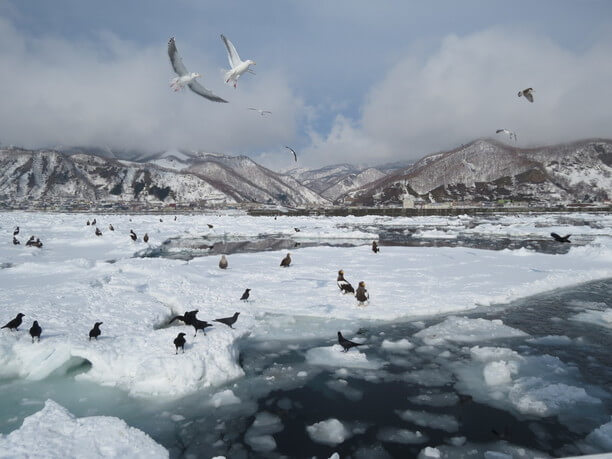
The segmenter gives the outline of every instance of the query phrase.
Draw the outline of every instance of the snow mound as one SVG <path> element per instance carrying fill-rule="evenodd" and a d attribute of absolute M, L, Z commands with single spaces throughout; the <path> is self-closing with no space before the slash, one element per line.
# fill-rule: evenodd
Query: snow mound
<path fill-rule="evenodd" d="M 169 452 L 140 430 L 129 426 L 123 421 L 114 417 L 100 416 L 77 418 L 53 400 L 47 400 L 43 409 L 25 419 L 20 429 L 16 430 L 5 436 L 0 436 L 0 451 L 5 453 L 10 452 L 11 457 L 73 458 L 81 457 L 96 458 L 123 457 L 138 458 L 169 458 Z"/>
<path fill-rule="evenodd" d="M 338 419 L 330 418 L 330 419 L 316 423 L 306 427 L 306 430 L 311 439 L 315 442 L 334 446 L 342 443 L 347 439 L 351 437 L 352 433 Z"/>

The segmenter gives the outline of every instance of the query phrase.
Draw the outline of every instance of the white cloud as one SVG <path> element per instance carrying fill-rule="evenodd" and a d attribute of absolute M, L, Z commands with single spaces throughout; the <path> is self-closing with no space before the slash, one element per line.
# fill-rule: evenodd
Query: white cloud
<path fill-rule="evenodd" d="M 333 158 L 332 163 L 345 161 L 377 163 L 388 160 L 418 158 L 428 153 L 453 147 L 478 137 L 494 137 L 496 128 L 506 128 L 517 131 L 520 146 L 559 142 L 593 136 L 612 137 L 612 112 L 608 103 L 612 98 L 612 59 L 612 41 L 603 41 L 580 53 L 567 51 L 552 41 L 533 34 L 522 35 L 503 29 L 492 29 L 463 37 L 447 36 L 436 51 L 425 60 L 409 55 L 400 59 L 372 89 L 363 103 L 361 118 L 354 122 L 338 116 L 328 135 L 323 138 L 314 134 L 310 153 L 314 159 Z M 531 104 L 516 94 L 525 87 L 535 88 L 535 102 Z"/>
<path fill-rule="evenodd" d="M 187 90 L 176 94 L 169 89 L 168 81 L 173 75 L 166 52 L 166 42 L 143 48 L 109 33 L 101 33 L 95 42 L 74 42 L 47 36 L 37 38 L 23 35 L 9 22 L 0 17 L 0 49 L 2 101 L 0 108 L 0 142 L 34 147 L 54 145 L 87 145 L 154 150 L 181 148 L 240 153 L 261 149 L 286 142 L 294 137 L 302 102 L 291 90 L 283 73 L 273 68 L 266 68 L 255 76 L 243 76 L 236 90 L 223 84 L 222 75 L 226 61 L 213 63 L 207 55 L 177 38 L 177 44 L 189 69 L 203 73 L 202 84 L 228 100 L 229 104 L 212 103 Z M 251 106 L 273 110 L 273 116 L 263 119 L 255 112 L 246 110 Z M 210 44 L 221 47 L 221 41 Z"/>

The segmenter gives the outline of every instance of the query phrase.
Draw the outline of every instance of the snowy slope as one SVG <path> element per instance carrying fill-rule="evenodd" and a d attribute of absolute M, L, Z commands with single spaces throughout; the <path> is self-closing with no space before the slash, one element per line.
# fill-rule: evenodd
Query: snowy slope
<path fill-rule="evenodd" d="M 207 154 L 201 156 L 201 160 L 186 170 L 216 184 L 240 201 L 298 206 L 310 204 L 315 205 L 328 205 L 328 201 L 290 176 L 278 174 L 258 164 L 246 156 L 232 156 Z"/>

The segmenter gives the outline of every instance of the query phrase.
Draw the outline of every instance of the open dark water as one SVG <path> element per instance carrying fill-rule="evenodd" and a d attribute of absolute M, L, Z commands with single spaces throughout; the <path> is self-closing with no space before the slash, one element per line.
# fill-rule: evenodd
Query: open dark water
<path fill-rule="evenodd" d="M 240 361 L 247 376 L 225 386 L 172 401 L 132 399 L 121 391 L 75 380 L 73 376 L 88 367 L 78 367 L 40 382 L 6 381 L 0 385 L 0 432 L 7 433 L 19 426 L 24 417 L 39 410 L 45 399 L 52 398 L 78 416 L 97 415 L 117 416 L 148 433 L 171 452 L 171 457 L 208 457 L 223 455 L 233 458 L 314 457 L 327 458 L 334 452 L 351 458 L 416 457 L 425 446 L 448 445 L 441 449 L 443 457 L 482 457 L 485 451 L 504 451 L 517 457 L 534 457 L 534 451 L 555 457 L 582 453 L 578 446 L 588 433 L 611 419 L 612 399 L 609 389 L 612 385 L 612 330 L 600 325 L 573 320 L 574 316 L 584 310 L 596 311 L 612 307 L 612 278 L 529 297 L 513 303 L 464 314 L 471 318 L 501 319 L 506 324 L 530 334 L 530 338 L 496 339 L 474 343 L 451 343 L 431 349 L 411 335 L 419 330 L 443 321 L 444 317 L 394 324 L 366 324 L 349 335 L 368 344 L 362 350 L 370 360 L 382 363 L 379 369 L 342 369 L 338 366 L 311 365 L 305 358 L 307 350 L 336 343 L 334 328 L 339 324 L 304 318 L 296 326 L 329 328 L 329 339 L 276 341 L 249 338 L 240 343 Z M 548 371 L 562 373 L 568 384 L 583 388 L 600 402 L 583 408 L 579 405 L 558 415 L 540 417 L 521 414 L 511 409 L 497 407 L 478 399 L 477 389 L 459 381 L 457 368 L 470 368 L 469 348 L 476 345 L 511 348 L 523 357 L 549 355 L 561 360 L 563 367 L 540 369 L 544 379 Z M 314 442 L 306 431 L 306 426 L 331 418 L 340 419 L 351 436 L 337 446 Z M 413 410 L 456 421 L 456 428 L 425 426 L 401 418 L 397 412 Z M 217 407 L 210 406 L 210 394 L 230 388 L 242 403 Z M 420 432 L 419 443 L 407 444 L 390 441 L 392 428 Z M 384 339 L 395 341 L 408 338 L 417 347 L 399 352 L 388 353 L 381 345 Z M 415 402 L 414 396 L 442 397 L 442 406 L 432 406 Z M 565 340 L 534 342 L 530 339 L 560 334 Z M 254 421 L 264 411 L 268 421 L 257 427 L 251 427 Z M 525 448 L 523 456 L 517 455 L 516 447 Z"/>

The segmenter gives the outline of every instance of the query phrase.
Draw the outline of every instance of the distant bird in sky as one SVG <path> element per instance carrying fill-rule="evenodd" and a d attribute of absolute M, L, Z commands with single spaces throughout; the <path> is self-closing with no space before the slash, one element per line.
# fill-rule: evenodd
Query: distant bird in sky
<path fill-rule="evenodd" d="M 365 344 L 363 343 L 356 343 L 345 338 L 340 331 L 337 332 L 338 340 L 339 344 L 343 347 L 343 352 L 347 352 L 350 348 L 359 346 Z"/>
<path fill-rule="evenodd" d="M 20 241 L 14 236 L 13 237 L 13 244 L 16 245 L 20 245 Z"/>
<path fill-rule="evenodd" d="M 240 299 L 240 300 L 244 300 L 244 301 L 248 300 L 250 294 L 250 290 L 252 289 L 247 288 L 242 295 Z"/>
<path fill-rule="evenodd" d="M 20 229 L 18 225 L 14 230 L 13 235 L 14 236 L 18 235 L 20 231 Z"/>
<path fill-rule="evenodd" d="M 287 146 L 284 147 L 288 149 L 293 153 L 293 154 L 295 162 L 297 162 L 297 155 L 295 151 L 291 148 Z"/>
<path fill-rule="evenodd" d="M 133 241 L 136 241 L 137 240 L 137 236 L 135 232 L 132 231 L 134 230 L 130 230 L 130 236 Z"/>
<path fill-rule="evenodd" d="M 517 139 L 516 133 L 511 131 L 507 129 L 497 129 L 496 132 L 498 134 L 502 133 L 508 135 L 511 140 L 514 136 L 514 140 L 516 143 Z"/>
<path fill-rule="evenodd" d="M 207 224 L 208 228 L 211 229 L 214 227 L 212 224 Z"/>
<path fill-rule="evenodd" d="M 112 224 L 109 224 L 109 229 L 110 231 L 114 231 L 114 228 Z"/>
<path fill-rule="evenodd" d="M 272 114 L 272 112 L 268 110 L 259 109 L 250 107 L 248 110 L 256 111 L 263 117 L 268 114 Z"/>
<path fill-rule="evenodd" d="M 228 55 L 228 59 L 230 66 L 230 70 L 225 75 L 225 82 L 228 83 L 232 80 L 235 89 L 237 85 L 237 82 L 241 75 L 248 71 L 250 73 L 254 74 L 254 71 L 249 66 L 257 64 L 252 60 L 242 61 L 233 43 L 222 34 L 220 36 L 226 47 Z"/>
<path fill-rule="evenodd" d="M 570 239 L 569 241 L 570 234 L 567 235 L 562 237 L 556 233 L 553 232 L 549 234 L 558 242 L 565 243 L 571 243 Z"/>
<path fill-rule="evenodd" d="M 171 37 L 168 42 L 168 54 L 173 68 L 178 77 L 171 79 L 171 86 L 174 91 L 177 91 L 181 89 L 186 85 L 195 93 L 211 101 L 218 102 L 227 103 L 227 101 L 216 95 L 196 81 L 196 78 L 202 77 L 199 73 L 189 72 L 183 63 L 176 46 L 174 37 Z"/>
<path fill-rule="evenodd" d="M 523 90 L 518 92 L 518 97 L 522 97 L 521 96 L 525 97 L 528 101 L 532 103 L 534 102 L 534 98 L 532 93 L 534 92 L 533 88 L 527 88 Z"/>

